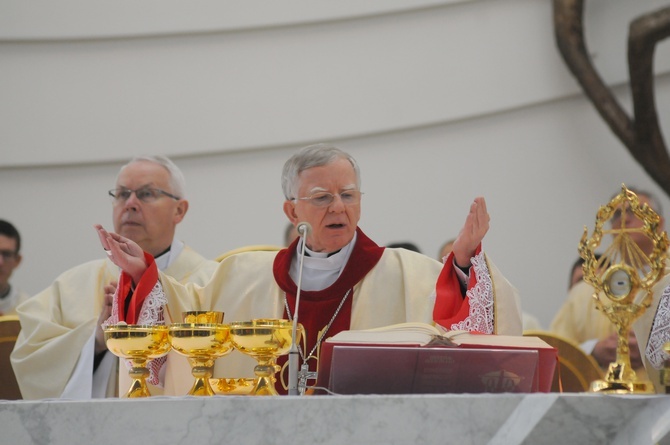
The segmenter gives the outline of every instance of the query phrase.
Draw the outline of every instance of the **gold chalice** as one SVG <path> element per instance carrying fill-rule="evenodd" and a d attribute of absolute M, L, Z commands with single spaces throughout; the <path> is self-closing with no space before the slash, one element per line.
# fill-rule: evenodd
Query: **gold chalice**
<path fill-rule="evenodd" d="M 170 349 L 167 326 L 161 325 L 110 325 L 104 331 L 107 348 L 115 355 L 131 361 L 132 365 L 129 371 L 129 375 L 133 379 L 130 388 L 126 394 L 127 398 L 147 397 L 151 395 L 146 384 L 146 379 L 150 373 L 146 366 L 148 361 L 166 355 Z"/>
<path fill-rule="evenodd" d="M 230 333 L 233 346 L 241 352 L 255 358 L 258 363 L 255 367 L 256 383 L 250 395 L 278 395 L 275 386 L 276 379 L 275 375 L 279 368 L 276 364 L 276 358 L 289 352 L 292 345 L 292 322 L 288 320 L 272 319 L 258 319 L 256 320 L 230 323 Z M 298 330 L 296 338 L 298 340 L 302 334 L 302 326 L 298 324 Z"/>
<path fill-rule="evenodd" d="M 169 328 L 169 340 L 174 350 L 188 358 L 191 365 L 191 371 L 196 380 L 187 395 L 202 396 L 210 396 L 215 394 L 209 380 L 213 374 L 214 361 L 232 351 L 228 326 L 220 323 L 174 323 Z"/>

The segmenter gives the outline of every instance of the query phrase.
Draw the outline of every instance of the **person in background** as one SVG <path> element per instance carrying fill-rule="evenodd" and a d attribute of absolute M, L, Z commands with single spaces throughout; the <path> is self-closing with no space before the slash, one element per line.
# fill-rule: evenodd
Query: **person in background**
<path fill-rule="evenodd" d="M 576 284 L 583 280 L 584 273 L 583 269 L 584 259 L 580 257 L 578 257 L 572 266 L 569 278 L 569 284 L 568 291 Z M 599 254 L 595 254 L 596 261 L 602 256 Z"/>
<path fill-rule="evenodd" d="M 17 287 L 10 284 L 10 279 L 14 271 L 20 264 L 22 260 L 22 255 L 20 254 L 21 242 L 21 238 L 19 232 L 13 224 L 5 220 L 0 220 L 0 315 L 16 315 L 16 306 L 27 299 L 28 295 Z"/>
<path fill-rule="evenodd" d="M 455 242 L 453 251 L 444 264 L 412 251 L 380 247 L 359 228 L 362 198 L 360 169 L 352 156 L 329 144 L 318 144 L 303 148 L 285 163 L 281 180 L 285 199 L 282 209 L 293 226 L 307 222 L 311 227 L 307 236 L 298 317 L 304 328 L 306 340 L 300 361 L 312 371 L 316 371 L 319 346 L 324 339 L 344 330 L 370 328 L 411 321 L 438 324 L 449 329 L 521 335 L 521 315 L 516 291 L 481 250 L 481 242 L 489 227 L 489 218 L 484 198 L 478 197 L 472 203 L 463 228 Z M 136 243 L 98 226 L 98 232 L 103 248 L 111 250 L 111 259 L 124 269 L 121 280 L 137 287 L 130 300 L 134 305 L 151 304 L 151 298 L 145 290 L 160 286 L 172 311 L 201 310 L 223 311 L 230 320 L 249 320 L 261 318 L 292 319 L 295 310 L 302 238 L 295 239 L 289 247 L 278 252 L 246 252 L 225 258 L 206 286 L 183 285 L 157 271 L 155 265 Z M 214 375 L 239 377 L 251 373 L 254 360 L 234 351 L 215 364 Z M 188 373 L 179 375 L 167 366 L 165 370 L 166 390 L 169 380 L 175 383 L 174 394 L 185 394 L 193 380 Z M 109 322 L 113 324 L 124 319 L 112 317 Z"/>
<path fill-rule="evenodd" d="M 11 361 L 24 399 L 61 398 L 87 399 L 93 397 L 115 396 L 117 392 L 117 358 L 107 350 L 101 325 L 112 313 L 112 300 L 116 289 L 119 270 L 105 255 L 103 259 L 94 260 L 75 267 L 63 273 L 47 288 L 17 307 L 22 329 L 11 355 Z M 218 263 L 206 259 L 175 237 L 176 227 L 184 218 L 189 208 L 183 174 L 170 159 L 160 156 L 136 157 L 120 169 L 114 188 L 107 193 L 111 199 L 114 228 L 119 233 L 137 243 L 152 259 L 160 270 L 180 282 L 206 283 Z M 175 362 L 175 366 L 190 367 L 184 358 L 171 353 L 166 360 Z M 152 388 L 153 394 L 160 394 L 160 388 Z M 141 318 L 135 321 L 140 324 L 145 322 Z"/>

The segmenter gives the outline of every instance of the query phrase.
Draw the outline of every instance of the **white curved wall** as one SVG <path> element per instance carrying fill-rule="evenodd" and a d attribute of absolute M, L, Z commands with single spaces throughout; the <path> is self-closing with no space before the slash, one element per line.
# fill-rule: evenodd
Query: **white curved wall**
<path fill-rule="evenodd" d="M 3 217 L 16 223 L 24 237 L 24 261 L 14 280 L 33 294 L 49 284 L 63 269 L 101 255 L 92 225 L 98 222 L 111 226 L 109 202 L 104 198 L 122 161 L 138 153 L 164 153 L 173 157 L 185 172 L 192 207 L 178 234 L 208 257 L 245 244 L 280 243 L 284 222 L 279 177 L 284 160 L 300 146 L 317 141 L 332 141 L 351 152 L 362 165 L 365 196 L 361 227 L 381 244 L 411 239 L 432 257 L 444 240 L 457 234 L 473 196 L 486 195 L 493 222 L 484 247 L 521 293 L 524 306 L 547 326 L 565 296 L 567 277 L 584 225 L 592 226 L 595 212 L 623 182 L 659 191 L 600 119 L 562 63 L 554 43 L 550 1 L 526 0 L 347 2 L 275 2 L 232 7 L 230 2 L 203 2 L 197 12 L 185 14 L 182 2 L 118 2 L 101 10 L 76 0 L 53 2 L 39 15 L 23 2 L 0 0 L 0 52 L 0 186 Z M 629 109 L 625 40 L 629 20 L 642 13 L 666 6 L 668 1 L 587 0 L 585 27 L 595 64 Z M 670 100 L 670 44 L 663 42 L 656 53 L 658 108 L 666 129 Z"/>

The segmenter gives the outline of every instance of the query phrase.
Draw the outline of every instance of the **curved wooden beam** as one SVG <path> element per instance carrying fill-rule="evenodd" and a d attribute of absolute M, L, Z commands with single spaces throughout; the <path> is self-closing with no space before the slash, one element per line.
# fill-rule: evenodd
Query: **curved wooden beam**
<path fill-rule="evenodd" d="M 666 149 L 659 124 L 654 100 L 653 81 L 653 57 L 656 43 L 670 35 L 670 7 L 647 14 L 633 21 L 629 30 L 628 58 L 631 86 L 633 92 L 634 118 L 629 117 L 612 92 L 602 79 L 593 65 L 585 44 L 583 25 L 584 0 L 553 0 L 555 34 L 558 48 L 566 64 L 579 83 L 586 95 L 604 120 L 636 160 L 662 189 L 670 196 L 670 158 Z"/>
<path fill-rule="evenodd" d="M 660 10 L 641 16 L 632 22 L 629 29 L 628 55 L 629 71 L 633 102 L 635 144 L 634 142 L 635 157 L 645 168 L 654 179 L 670 195 L 670 158 L 668 154 L 659 123 L 654 95 L 653 59 L 656 46 L 658 42 L 670 36 L 670 6 Z"/>
<path fill-rule="evenodd" d="M 583 18 L 584 0 L 554 0 L 554 27 L 558 48 L 566 64 L 581 86 L 584 92 L 611 129 L 630 151 L 634 145 L 633 123 L 609 88 L 604 82 L 593 65 L 586 48 L 583 26 Z"/>

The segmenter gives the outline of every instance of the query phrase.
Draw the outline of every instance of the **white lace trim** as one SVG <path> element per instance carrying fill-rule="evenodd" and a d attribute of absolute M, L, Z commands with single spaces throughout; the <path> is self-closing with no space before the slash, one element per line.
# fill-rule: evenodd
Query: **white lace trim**
<path fill-rule="evenodd" d="M 163 312 L 164 306 L 168 303 L 159 280 L 158 280 L 152 290 L 143 303 L 137 323 L 139 325 L 147 325 L 164 324 Z M 103 329 L 111 325 L 115 325 L 119 323 L 118 304 L 118 286 L 113 296 L 112 309 L 110 317 L 101 324 Z"/>
<path fill-rule="evenodd" d="M 659 369 L 663 368 L 665 362 L 670 356 L 663 349 L 664 344 L 670 340 L 670 284 L 664 290 L 660 300 L 658 306 L 649 337 L 645 353 L 650 363 L 654 368 Z"/>
<path fill-rule="evenodd" d="M 476 283 L 474 287 L 466 291 L 466 295 L 469 300 L 470 311 L 467 318 L 458 323 L 452 324 L 450 330 L 457 330 L 476 331 L 488 334 L 494 333 L 494 300 L 493 283 L 483 252 L 471 258 L 472 268 L 475 273 L 476 279 Z"/>
<path fill-rule="evenodd" d="M 164 293 L 161 285 L 159 281 L 157 281 L 152 290 L 143 303 L 137 323 L 141 325 L 147 325 L 164 324 L 163 309 L 167 303 L 167 299 Z"/>
<path fill-rule="evenodd" d="M 163 313 L 164 308 L 167 303 L 167 299 L 163 291 L 160 281 L 157 281 L 149 295 L 144 300 L 137 322 L 138 325 L 161 325 L 165 323 Z M 147 367 L 151 373 L 147 379 L 150 384 L 163 386 L 159 378 L 161 369 L 166 360 L 165 356 L 148 361 Z M 113 297 L 112 312 L 109 318 L 102 323 L 102 328 L 119 323 L 118 304 L 118 286 Z M 129 369 L 133 366 L 129 360 L 125 360 L 126 367 Z"/>
<path fill-rule="evenodd" d="M 118 324 L 119 320 L 117 303 L 118 301 L 118 285 L 113 296 L 112 307 L 112 311 L 110 317 L 101 323 L 101 326 L 103 330 L 110 326 Z"/>

